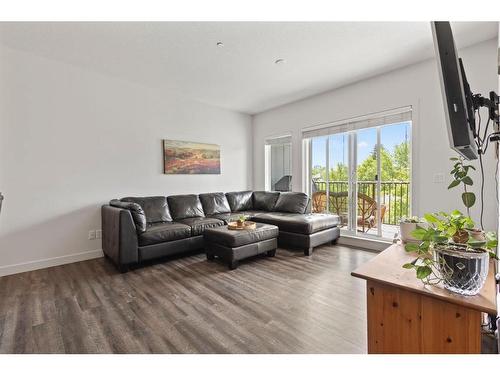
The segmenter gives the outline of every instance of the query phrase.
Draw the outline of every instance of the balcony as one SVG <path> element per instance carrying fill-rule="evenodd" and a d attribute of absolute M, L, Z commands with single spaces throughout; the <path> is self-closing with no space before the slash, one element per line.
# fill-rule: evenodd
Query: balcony
<path fill-rule="evenodd" d="M 385 181 L 380 183 L 380 213 L 382 225 L 381 230 L 383 238 L 393 238 L 398 229 L 400 218 L 404 216 L 411 216 L 410 209 L 410 181 Z M 313 212 L 329 212 L 341 216 L 342 226 L 346 227 L 348 222 L 348 206 L 349 202 L 348 193 L 348 181 L 329 181 L 328 186 L 329 195 L 327 195 L 327 182 L 320 180 L 313 180 L 313 208 Z M 377 220 L 377 210 L 378 204 L 377 195 L 377 181 L 358 181 L 357 184 L 358 197 L 357 202 L 357 228 L 358 232 L 374 235 L 378 235 Z"/>

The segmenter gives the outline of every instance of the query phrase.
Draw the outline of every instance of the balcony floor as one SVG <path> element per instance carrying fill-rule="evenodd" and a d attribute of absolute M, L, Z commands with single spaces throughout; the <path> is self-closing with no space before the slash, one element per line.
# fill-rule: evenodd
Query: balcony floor
<path fill-rule="evenodd" d="M 396 225 L 382 224 L 382 238 L 388 239 L 392 240 L 394 237 L 399 231 L 399 225 Z M 372 235 L 377 235 L 377 228 L 372 228 L 372 229 L 365 233 Z"/>
<path fill-rule="evenodd" d="M 389 240 L 393 240 L 396 234 L 398 234 L 399 230 L 399 225 L 396 225 L 382 224 L 382 238 L 385 239 Z M 377 236 L 378 231 L 377 228 L 372 228 L 367 231 L 364 232 L 365 234 L 373 236 Z M 362 234 L 362 233 L 361 229 L 358 233 Z"/>

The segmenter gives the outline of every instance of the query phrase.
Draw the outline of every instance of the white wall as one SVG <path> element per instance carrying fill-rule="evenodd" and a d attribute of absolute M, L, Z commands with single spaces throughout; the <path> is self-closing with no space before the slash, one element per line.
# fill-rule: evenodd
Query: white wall
<path fill-rule="evenodd" d="M 450 163 L 449 158 L 455 153 L 449 148 L 436 62 L 435 60 L 429 60 L 326 93 L 280 107 L 257 115 L 253 116 L 254 136 L 254 189 L 264 189 L 264 140 L 274 135 L 291 132 L 293 145 L 293 191 L 302 191 L 301 129 L 312 126 L 409 105 L 413 106 L 413 177 L 414 185 L 413 213 L 417 215 L 442 210 L 463 209 L 459 190 L 448 191 Z M 491 40 L 465 49 L 458 52 L 464 61 L 469 81 L 474 92 L 486 95 L 492 90 L 497 90 L 498 80 L 496 73 L 497 49 L 497 40 Z M 492 230 L 496 229 L 497 216 L 494 175 L 494 156 L 493 147 L 488 152 L 486 163 L 485 204 L 484 226 Z M 445 183 L 433 183 L 433 176 L 442 172 L 445 176 Z M 473 175 L 475 183 L 475 191 L 479 199 L 479 174 Z M 479 204 L 472 211 L 473 218 L 479 220 Z"/>
<path fill-rule="evenodd" d="M 151 89 L 73 66 L 0 46 L 0 190 L 5 196 L 4 206 L 0 217 L 0 275 L 58 263 L 63 263 L 100 255 L 101 240 L 87 240 L 88 230 L 100 228 L 100 206 L 113 198 L 129 195 L 164 195 L 249 189 L 252 182 L 252 157 L 251 120 L 249 116 L 190 101 L 182 97 Z M 221 175 L 162 175 L 162 138 L 215 143 L 221 145 Z"/>

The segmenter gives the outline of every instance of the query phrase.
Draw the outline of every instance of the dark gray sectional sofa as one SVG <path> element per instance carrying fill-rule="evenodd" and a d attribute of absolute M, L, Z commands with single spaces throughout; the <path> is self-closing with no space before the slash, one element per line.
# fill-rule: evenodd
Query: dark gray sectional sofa
<path fill-rule="evenodd" d="M 102 206 L 103 250 L 106 256 L 111 259 L 123 273 L 131 267 L 145 261 L 204 248 L 203 233 L 205 229 L 225 225 L 230 221 L 235 221 L 243 214 L 253 221 L 275 225 L 279 228 L 278 242 L 280 246 L 303 249 L 306 255 L 310 255 L 314 247 L 329 242 L 336 242 L 340 233 L 338 226 L 340 222 L 338 215 L 324 214 L 310 214 L 310 199 L 305 193 L 286 192 L 243 191 L 239 192 L 146 197 L 130 197 L 112 200 L 109 205 Z"/>

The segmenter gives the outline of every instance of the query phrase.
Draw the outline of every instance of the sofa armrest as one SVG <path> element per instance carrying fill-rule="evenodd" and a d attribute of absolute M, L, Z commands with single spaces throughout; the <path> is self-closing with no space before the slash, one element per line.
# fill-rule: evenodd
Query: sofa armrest
<path fill-rule="evenodd" d="M 143 233 L 146 231 L 147 223 L 145 212 L 139 204 L 131 202 L 123 202 L 117 199 L 114 199 L 109 202 L 110 206 L 123 209 L 129 210 L 131 214 L 136 227 L 137 233 Z"/>
<path fill-rule="evenodd" d="M 109 258 L 111 258 L 120 269 L 126 268 L 130 264 L 138 263 L 138 242 L 136 225 L 129 210 L 110 206 L 111 205 L 104 205 L 101 210 L 103 237 L 102 241 L 103 251 Z"/>
<path fill-rule="evenodd" d="M 307 205 L 304 211 L 305 214 L 309 214 L 312 213 L 312 201 L 310 197 L 309 196 Z"/>

